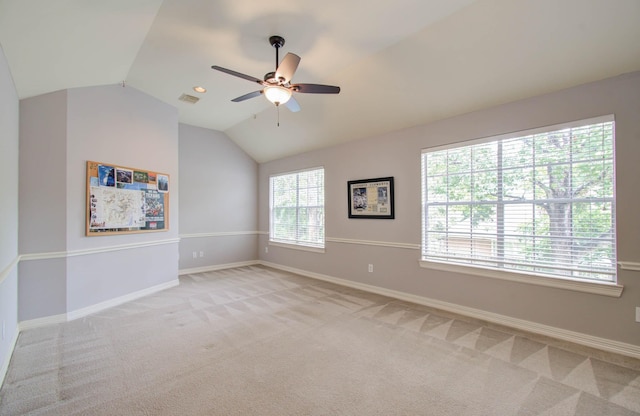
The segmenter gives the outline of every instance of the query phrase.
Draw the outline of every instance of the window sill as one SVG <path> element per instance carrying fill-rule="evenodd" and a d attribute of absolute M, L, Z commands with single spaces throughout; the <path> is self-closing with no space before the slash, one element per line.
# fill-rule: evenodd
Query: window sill
<path fill-rule="evenodd" d="M 318 247 L 299 245 L 296 244 L 279 242 L 270 240 L 269 243 L 270 246 L 274 246 L 304 251 L 319 253 L 325 253 L 324 247 Z"/>
<path fill-rule="evenodd" d="M 620 297 L 624 286 L 613 283 L 607 282 L 602 283 L 575 279 L 563 279 L 530 274 L 524 274 L 516 272 L 495 270 L 486 268 L 449 264 L 431 261 L 419 260 L 420 267 L 445 271 L 498 279 L 536 285 L 589 293 L 613 297 Z"/>

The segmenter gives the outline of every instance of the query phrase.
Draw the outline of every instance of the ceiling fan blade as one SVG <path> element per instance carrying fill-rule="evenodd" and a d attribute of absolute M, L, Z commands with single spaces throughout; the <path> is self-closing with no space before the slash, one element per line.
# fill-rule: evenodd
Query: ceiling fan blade
<path fill-rule="evenodd" d="M 295 99 L 294 97 L 290 97 L 288 101 L 284 104 L 291 112 L 297 112 L 301 109 L 299 104 Z"/>
<path fill-rule="evenodd" d="M 248 93 L 231 100 L 231 101 L 235 102 L 239 102 L 252 98 L 256 97 L 262 94 L 264 92 L 261 90 L 257 91 L 256 91 Z"/>
<path fill-rule="evenodd" d="M 338 94 L 340 91 L 340 87 L 336 86 L 323 85 L 317 84 L 296 84 L 291 86 L 296 92 L 303 93 L 331 94 Z"/>
<path fill-rule="evenodd" d="M 215 65 L 210 68 L 232 75 L 250 81 L 263 85 L 264 81 L 254 77 L 247 75 L 228 69 L 218 66 Z"/>
<path fill-rule="evenodd" d="M 276 71 L 276 78 L 278 79 L 283 78 L 285 83 L 289 82 L 292 78 L 297 68 L 301 58 L 293 53 L 287 53 L 287 54 L 279 65 Z"/>

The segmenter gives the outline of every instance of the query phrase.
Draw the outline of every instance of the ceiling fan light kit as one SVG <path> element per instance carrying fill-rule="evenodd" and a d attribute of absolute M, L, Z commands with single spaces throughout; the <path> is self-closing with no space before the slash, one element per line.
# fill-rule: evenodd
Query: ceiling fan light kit
<path fill-rule="evenodd" d="M 266 98 L 277 106 L 287 103 L 291 97 L 292 92 L 291 90 L 281 86 L 268 86 L 264 88 L 264 94 Z"/>
<path fill-rule="evenodd" d="M 300 61 L 300 57 L 292 53 L 287 53 L 281 62 L 279 62 L 279 50 L 285 43 L 285 38 L 276 35 L 269 37 L 269 42 L 276 50 L 276 71 L 265 74 L 264 79 L 257 78 L 225 68 L 215 65 L 211 68 L 264 86 L 262 90 L 254 91 L 233 99 L 230 101 L 239 102 L 264 94 L 267 99 L 278 107 L 283 103 L 291 112 L 296 112 L 300 110 L 300 106 L 293 96 L 293 92 L 300 93 L 329 94 L 338 94 L 341 87 L 317 84 L 291 84 L 291 80 L 297 68 Z"/>

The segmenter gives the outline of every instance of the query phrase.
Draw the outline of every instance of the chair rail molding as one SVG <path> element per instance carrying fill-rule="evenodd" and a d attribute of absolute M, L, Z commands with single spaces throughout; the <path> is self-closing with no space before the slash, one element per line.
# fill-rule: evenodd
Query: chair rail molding
<path fill-rule="evenodd" d="M 180 242 L 180 238 L 176 238 L 172 239 L 158 240 L 153 241 L 134 243 L 117 245 L 86 249 L 78 250 L 54 252 L 38 253 L 30 253 L 21 255 L 20 261 L 28 261 L 50 259 L 71 257 L 96 254 L 101 253 L 125 250 L 171 244 L 175 244 Z"/>

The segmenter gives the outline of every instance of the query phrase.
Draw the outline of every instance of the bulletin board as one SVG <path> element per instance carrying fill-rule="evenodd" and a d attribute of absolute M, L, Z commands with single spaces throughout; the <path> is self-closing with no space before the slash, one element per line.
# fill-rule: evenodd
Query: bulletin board
<path fill-rule="evenodd" d="M 170 179 L 168 174 L 157 172 L 92 161 L 87 161 L 86 170 L 86 236 L 97 236 L 118 234 L 169 231 L 169 201 Z"/>

